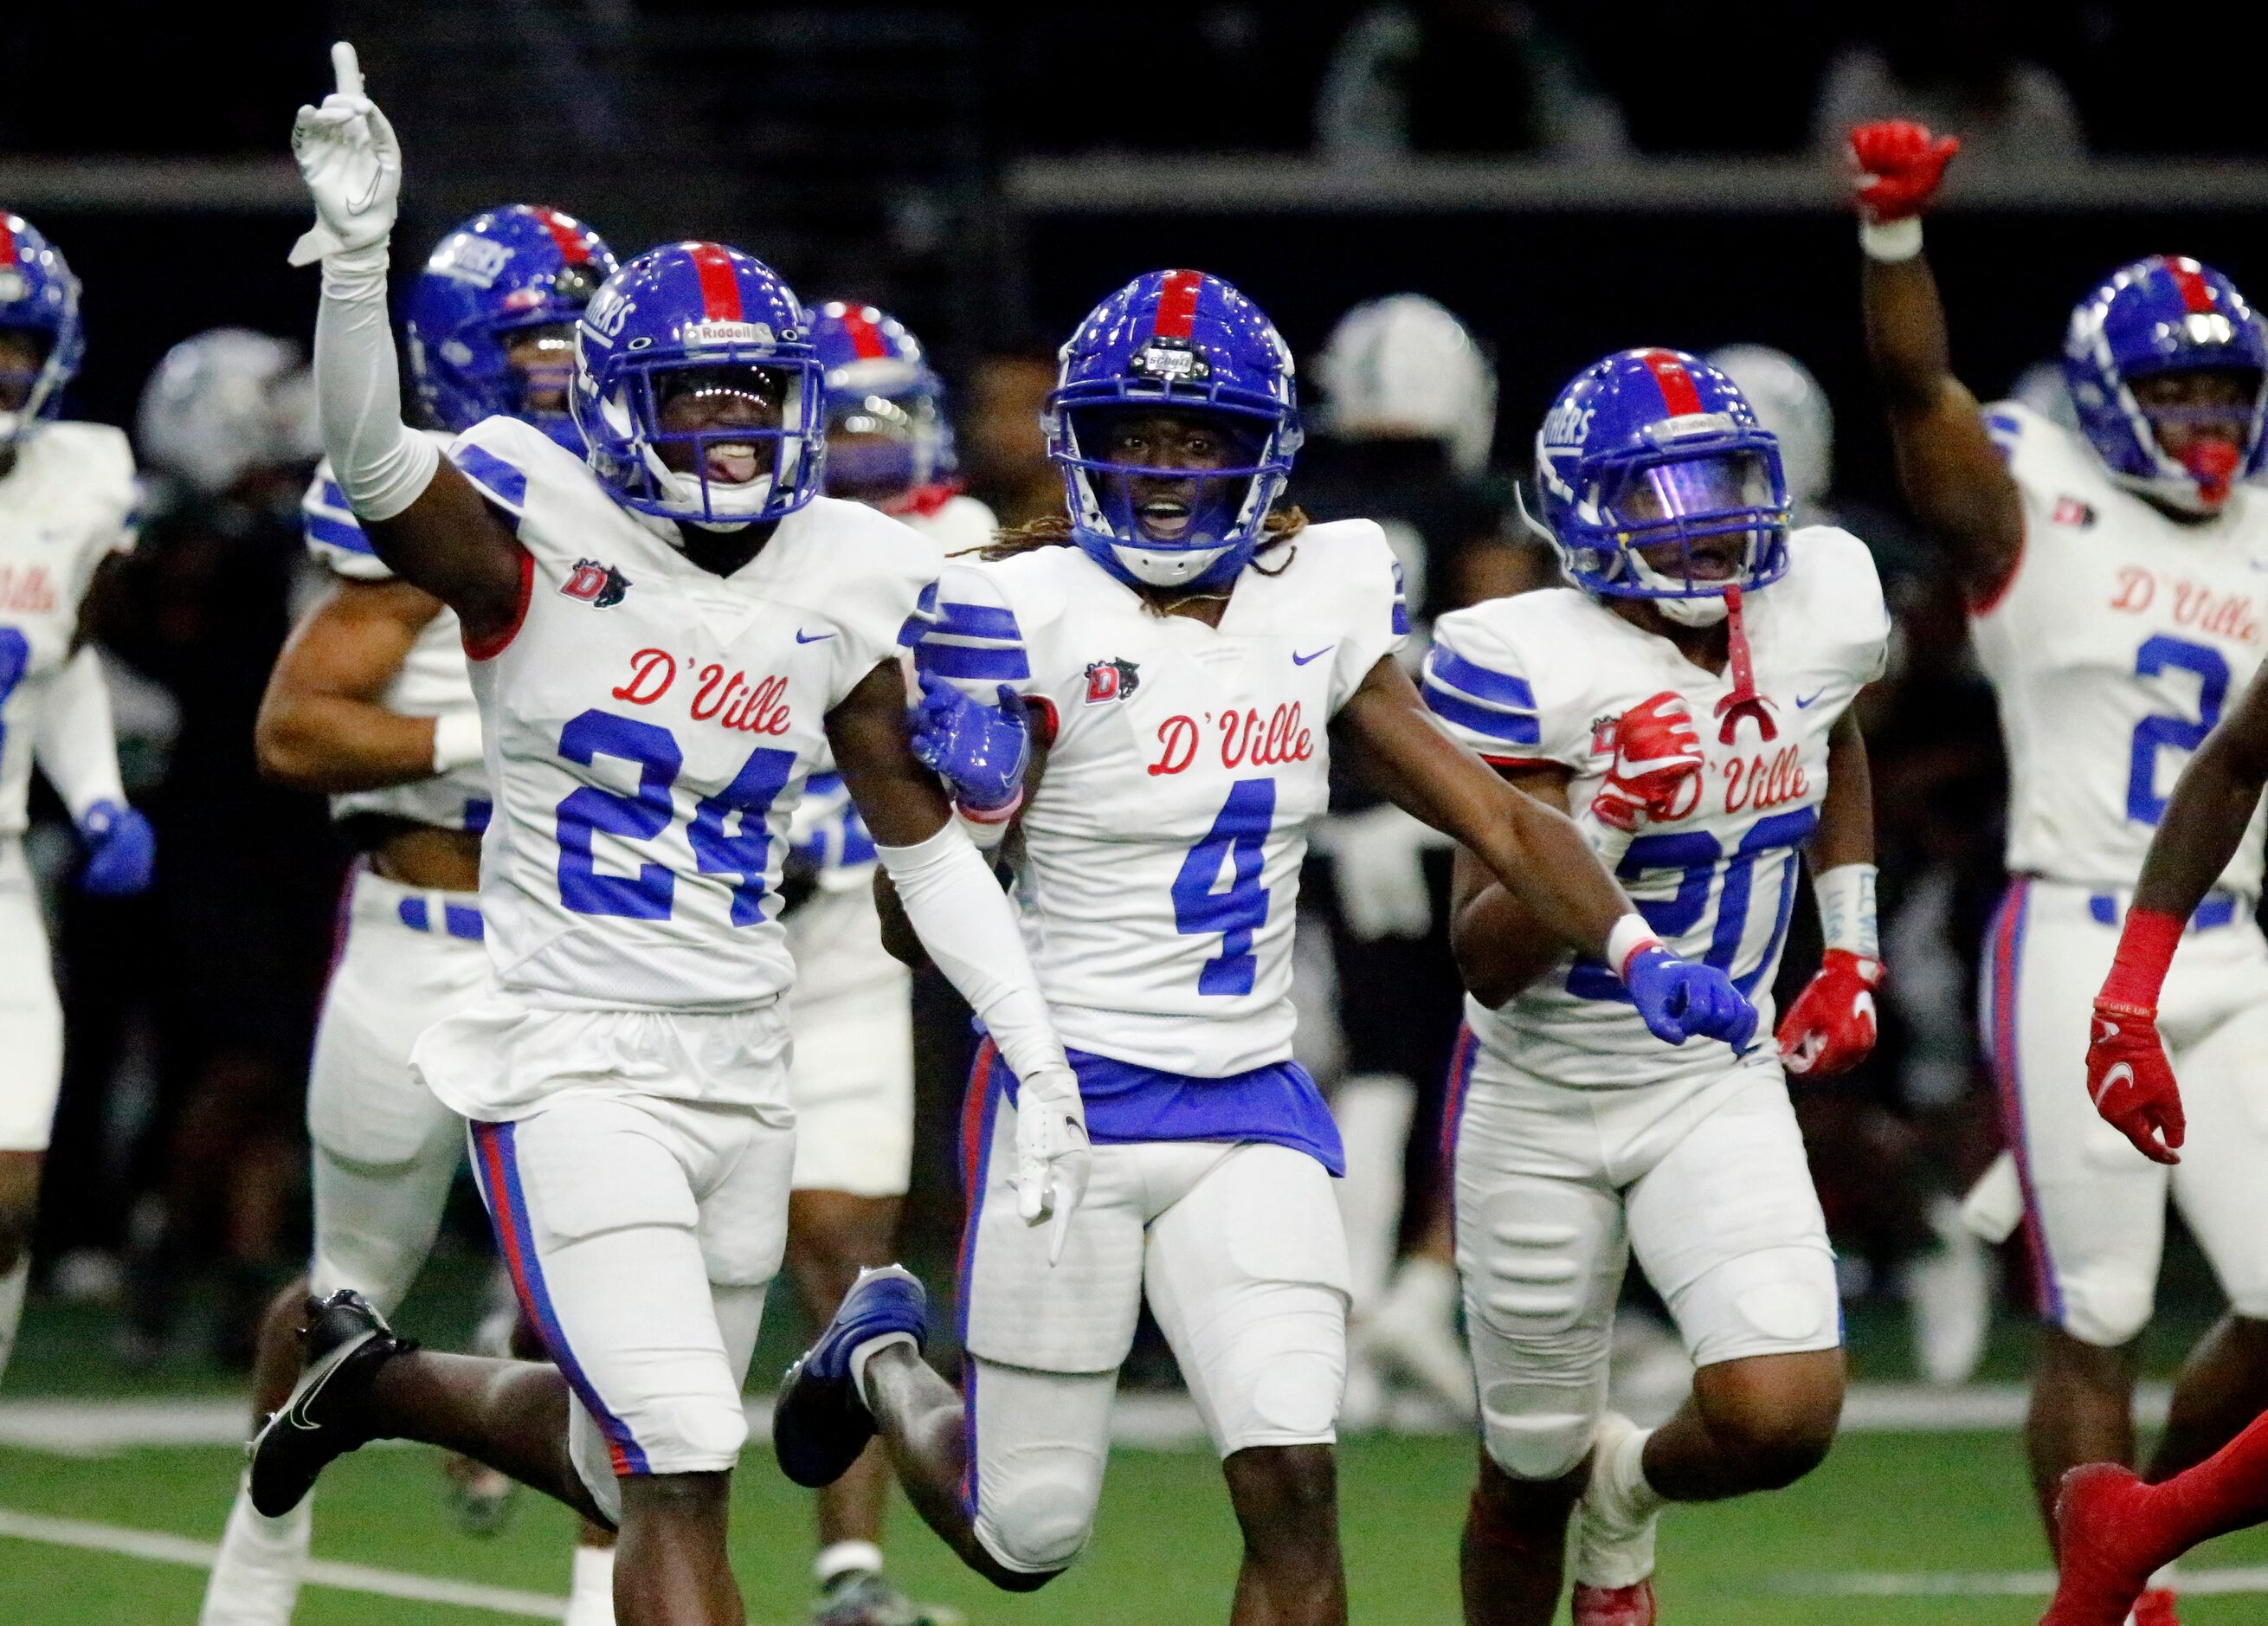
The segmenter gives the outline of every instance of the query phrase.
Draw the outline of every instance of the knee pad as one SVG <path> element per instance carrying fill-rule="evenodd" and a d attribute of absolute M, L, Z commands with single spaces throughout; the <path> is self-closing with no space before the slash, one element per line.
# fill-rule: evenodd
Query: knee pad
<path fill-rule="evenodd" d="M 1587 1451 L 1605 1401 L 1612 1308 L 1624 1263 L 1622 1235 L 1591 1193 L 1549 1180 L 1512 1180 L 1477 1206 L 1479 1225 L 1468 1225 L 1460 1239 L 1484 1444 L 1491 1460 L 1515 1479 L 1553 1480 L 1573 1469 Z"/>
<path fill-rule="evenodd" d="M 1484 1445 L 1491 1460 L 1514 1478 L 1533 1481 L 1554 1480 L 1573 1470 L 1589 1450 L 1607 1399 L 1608 1351 L 1604 1339 L 1569 1336 L 1502 1348 L 1484 1362 L 1478 1384 Z"/>
<path fill-rule="evenodd" d="M 1070 1474 L 1026 1476 L 998 1496 L 988 1496 L 974 1523 L 975 1534 L 989 1554 L 1005 1569 L 1023 1574 L 1051 1573 L 1067 1567 L 1083 1549 L 1091 1534 L 1095 1505 L 1093 1489 Z"/>
<path fill-rule="evenodd" d="M 2146 1281 L 2095 1281 L 2066 1278 L 2057 1275 L 2050 1264 L 2050 1277 L 2042 1289 L 2048 1319 L 2081 1343 L 2102 1349 L 2118 1348 L 2136 1339 L 2148 1322 L 2154 1308 L 2154 1282 Z"/>

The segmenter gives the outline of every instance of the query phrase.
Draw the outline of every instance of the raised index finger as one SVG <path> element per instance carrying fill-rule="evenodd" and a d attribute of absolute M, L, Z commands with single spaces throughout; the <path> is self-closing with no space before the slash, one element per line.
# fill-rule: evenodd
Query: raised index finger
<path fill-rule="evenodd" d="M 338 93 L 359 97 L 364 95 L 364 85 L 356 50 L 350 42 L 342 41 L 335 43 L 331 48 L 331 57 Z"/>

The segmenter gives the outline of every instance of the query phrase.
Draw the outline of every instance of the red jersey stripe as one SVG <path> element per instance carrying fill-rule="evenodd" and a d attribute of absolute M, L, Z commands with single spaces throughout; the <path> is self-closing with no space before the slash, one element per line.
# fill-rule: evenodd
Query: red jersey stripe
<path fill-rule="evenodd" d="M 534 212 L 550 234 L 565 263 L 577 265 L 587 263 L 590 256 L 582 235 L 568 218 L 549 206 L 534 206 Z"/>
<path fill-rule="evenodd" d="M 1186 340 L 1191 336 L 1202 285 L 1202 274 L 1192 270 L 1175 270 L 1167 272 L 1162 287 L 1154 330 L 1158 337 Z"/>
<path fill-rule="evenodd" d="M 2206 314 L 2213 310 L 2212 290 L 2201 274 L 2202 268 L 2198 262 L 2185 256 L 2164 256 L 2163 264 L 2175 283 L 2187 311 L 2191 314 Z"/>
<path fill-rule="evenodd" d="M 739 322 L 744 320 L 740 294 L 730 255 L 725 248 L 713 243 L 697 242 L 686 245 L 697 275 L 707 319 L 713 321 Z"/>
<path fill-rule="evenodd" d="M 1692 378 L 1675 351 L 1657 349 L 1646 351 L 1642 357 L 1660 389 L 1666 410 L 1673 417 L 1700 414 L 1704 410 Z"/>

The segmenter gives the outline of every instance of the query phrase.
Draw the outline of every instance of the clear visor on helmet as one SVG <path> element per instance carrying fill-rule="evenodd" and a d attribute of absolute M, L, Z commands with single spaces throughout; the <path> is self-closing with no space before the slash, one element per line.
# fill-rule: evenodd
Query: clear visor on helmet
<path fill-rule="evenodd" d="M 1070 415 L 1077 454 L 1064 460 L 1087 475 L 1111 534 L 1126 542 L 1192 548 L 1218 544 L 1256 517 L 1247 514 L 1257 479 L 1277 471 L 1266 461 L 1270 425 L 1257 415 L 1210 408 L 1128 404 L 1073 410 Z"/>
<path fill-rule="evenodd" d="M 1771 471 L 1762 455 L 1751 451 L 1735 451 L 1630 469 L 1609 488 L 1600 491 L 1596 503 L 1606 523 L 1633 532 L 1660 526 L 1734 519 L 1744 527 L 1756 511 L 1773 506 Z"/>
<path fill-rule="evenodd" d="M 20 328 L 0 328 L 0 412 L 17 413 L 27 407 L 52 347 L 52 336 L 42 331 Z"/>
<path fill-rule="evenodd" d="M 1670 598 L 1715 595 L 1729 582 L 1754 583 L 1773 573 L 1777 545 L 1786 533 L 1787 510 L 1778 501 L 1771 464 L 1762 452 L 1745 447 L 1646 462 L 1612 471 L 1587 496 L 1597 526 L 1619 558 L 1602 548 L 1587 567 L 1644 596 Z"/>
<path fill-rule="evenodd" d="M 873 504 L 905 495 L 934 473 L 935 450 L 942 437 L 942 422 L 935 399 L 926 394 L 898 397 L 868 395 L 829 402 L 826 489 L 831 496 Z"/>
<path fill-rule="evenodd" d="M 783 439 L 792 432 L 784 426 L 799 418 L 797 395 L 803 384 L 799 368 L 755 364 L 707 364 L 655 370 L 641 378 L 649 396 L 645 416 L 652 450 L 667 469 L 721 485 L 742 485 L 776 474 Z"/>

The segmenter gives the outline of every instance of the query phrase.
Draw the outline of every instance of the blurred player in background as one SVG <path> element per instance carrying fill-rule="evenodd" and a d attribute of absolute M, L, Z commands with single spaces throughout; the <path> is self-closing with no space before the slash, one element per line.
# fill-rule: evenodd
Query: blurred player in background
<path fill-rule="evenodd" d="M 150 883 L 155 850 L 150 825 L 125 802 L 100 657 L 81 637 L 80 606 L 106 558 L 132 547 L 136 502 L 133 459 L 123 433 L 108 426 L 59 419 L 63 397 L 84 352 L 78 284 L 61 253 L 23 218 L 0 210 L 0 1376 L 4 1376 L 23 1310 L 38 1189 L 62 1075 L 63 1026 L 39 900 L 21 846 L 33 760 L 70 809 L 85 850 L 77 883 L 102 896 L 130 895 Z"/>
<path fill-rule="evenodd" d="M 1455 942 L 1470 994 L 1451 1112 L 1459 1257 L 1482 1405 L 1484 1453 L 1462 1548 L 1466 1619 L 1478 1626 L 1545 1626 L 1557 1608 L 1568 1515 L 1580 1500 L 1572 1618 L 1580 1626 L 1653 1626 L 1654 1523 L 1664 1502 L 1712 1500 L 1790 1484 L 1824 1458 L 1839 1415 L 1845 1378 L 1835 1268 L 1783 1074 L 1823 1077 L 1856 1065 L 1874 1046 L 1880 967 L 1867 758 L 1851 702 L 1883 669 L 1889 619 L 1870 555 L 1858 538 L 1822 526 L 1793 532 L 1777 445 L 1727 376 L 1682 351 L 1623 351 L 1580 373 L 1554 402 L 1535 441 L 1541 521 L 1572 586 L 1494 602 L 1443 617 L 1425 673 L 1425 696 L 1448 728 L 1530 796 L 1572 810 L 1668 943 L 1725 973 L 1766 1013 L 1797 891 L 1800 850 L 1817 869 L 1824 963 L 1770 1044 L 1659 1048 L 1605 965 L 1565 952 L 1469 857 L 1460 858 Z M 1675 1319 L 1696 1370 L 1692 1395 L 1666 1425 L 1648 1431 L 1605 1409 L 1610 1321 L 1632 1252 Z"/>
<path fill-rule="evenodd" d="M 935 550 L 887 517 L 821 494 L 824 375 L 792 292 L 761 262 L 713 242 L 668 244 L 627 264 L 598 290 L 577 326 L 571 401 L 587 459 L 512 417 L 489 417 L 441 452 L 401 420 L 385 280 L 402 156 L 346 44 L 334 48 L 339 90 L 297 118 L 293 146 L 319 215 L 294 256 L 324 262 L 316 345 L 318 396 L 335 478 L 381 559 L 455 610 L 471 662 L 495 809 L 482 846 L 480 909 L 494 977 L 483 998 L 425 1030 L 410 1062 L 429 1089 L 470 1120 L 476 1171 L 522 1304 L 553 1364 L 419 1352 L 350 1290 L 315 1307 L 306 1376 L 254 1444 L 248 1488 L 260 1512 L 288 1512 L 329 1461 L 375 1437 L 409 1437 L 472 1454 L 621 1531 L 614 1604 L 623 1626 L 737 1626 L 745 1617 L 726 1553 L 731 1474 L 747 1431 L 740 1387 L 785 1240 L 794 1140 L 784 996 L 794 979 L 776 891 L 792 802 L 826 744 L 920 934 L 1030 1082 L 1017 1149 L 1020 1221 L 1064 1233 L 1084 1186 L 1088 1151 L 1077 1094 L 1005 900 L 931 776 L 909 751 L 900 652 L 936 606 Z"/>
<path fill-rule="evenodd" d="M 409 1051 L 426 1026 L 471 1004 L 490 980 L 478 898 L 480 841 L 494 807 L 482 761 L 482 735 L 456 617 L 437 596 L 399 579 L 379 559 L 326 462 L 304 499 L 305 543 L 329 576 L 329 592 L 299 624 L 270 677 L 255 736 L 262 770 L 275 782 L 329 796 L 332 816 L 361 858 L 349 885 L 343 939 L 326 993 L 308 1077 L 306 1112 L 313 1160 L 313 1248 L 308 1272 L 277 1295 L 262 1325 L 254 1400 L 254 1427 L 284 1402 L 298 1371 L 306 1301 L 352 1288 L 386 1316 L 396 1311 L 431 1249 L 464 1149 L 464 1122 L 411 1075 Z M 551 209 L 514 203 L 472 217 L 442 238 L 411 288 L 404 326 L 411 376 L 436 445 L 496 414 L 519 418 L 579 455 L 583 443 L 568 410 L 574 322 L 617 262 L 604 240 L 580 221 Z M 240 1486 L 204 1600 L 203 1626 L 278 1626 L 290 1619 L 307 1562 L 313 1498 L 276 1521 L 261 1517 Z M 577 1554 L 570 1622 L 611 1622 L 610 1555 L 587 1546 Z"/>
<path fill-rule="evenodd" d="M 1064 347 L 1047 420 L 1068 514 L 1008 534 L 982 563 L 947 570 L 937 622 L 916 650 L 924 692 L 917 749 L 946 777 L 963 819 L 1010 846 L 1019 912 L 1096 1139 L 1092 1186 L 1058 1258 L 1013 1215 L 1009 1149 L 1031 1093 L 998 1047 L 980 1051 L 963 1119 L 969 1212 L 961 1266 L 965 1389 L 957 1395 L 917 1356 L 927 1319 L 920 1286 L 901 1270 L 865 1275 L 827 1333 L 791 1373 L 774 1417 L 782 1468 L 804 1483 L 838 1474 L 879 1427 L 917 1508 L 965 1562 L 1004 1588 L 1030 1591 L 1068 1567 L 1088 1541 L 1108 1456 L 1114 1392 L 1146 1297 L 1219 1451 L 1244 1543 L 1232 1619 L 1252 1625 L 1345 1620 L 1332 1446 L 1345 1371 L 1347 1260 L 1329 1178 L 1344 1167 L 1338 1135 L 1313 1082 L 1292 1060 L 1290 952 L 1307 833 L 1325 812 L 1333 727 L 1403 805 L 1476 846 L 1550 932 L 1611 957 L 1667 1039 L 1752 1028 L 1754 1016 L 1721 974 L 1665 955 L 1566 820 L 1511 792 L 1432 726 L 1394 654 L 1409 632 L 1399 568 L 1379 526 L 1362 520 L 1317 525 L 1277 503 L 1300 441 L 1288 349 L 1258 307 L 1219 278 L 1180 270 L 1145 274 L 1097 306 Z"/>
<path fill-rule="evenodd" d="M 1378 1419 L 1384 1400 L 1381 1371 L 1418 1381 L 1462 1423 L 1474 1415 L 1471 1370 L 1455 1325 L 1457 1290 L 1436 1130 L 1461 1007 L 1447 931 L 1451 843 L 1363 780 L 1350 759 L 1334 763 L 1330 815 L 1315 831 L 1311 913 L 1327 923 L 1344 1066 L 1328 1094 L 1347 1150 L 1347 1170 L 1336 1190 L 1347 1230 L 1351 1286 L 1347 1425 L 1364 1429 Z M 1487 355 L 1454 314 L 1425 296 L 1404 292 L 1357 305 L 1337 322 L 1314 368 L 1322 392 L 1316 436 L 1302 450 L 1292 495 L 1319 521 L 1365 516 L 1381 524 L 1402 571 L 1412 633 L 1397 657 L 1415 672 L 1435 614 L 1520 588 L 1520 566 L 1535 555 L 1503 537 L 1512 493 L 1489 476 L 1498 385 Z"/>
<path fill-rule="evenodd" d="M 788 1011 L 794 1047 L 788 1090 L 798 1118 L 785 1265 L 815 1326 L 828 1322 L 859 1271 L 890 1262 L 912 1164 L 915 1102 L 910 973 L 885 950 L 874 896 L 875 846 L 829 757 L 814 763 L 791 826 L 783 918 L 797 970 Z M 805 314 L 827 391 L 827 493 L 890 514 L 935 542 L 943 555 L 983 546 L 993 536 L 990 510 L 958 491 L 942 385 L 917 339 L 896 320 L 872 306 L 827 299 Z M 883 1576 L 882 1526 L 889 1483 L 886 1453 L 872 1447 L 845 1475 L 817 1493 L 816 1626 L 917 1626 L 945 1616 L 914 1606 Z"/>
<path fill-rule="evenodd" d="M 2232 1306 L 2186 1362 L 2146 1476 L 2159 1479 L 2209 1454 L 2268 1403 L 2268 950 L 2252 918 L 2262 883 L 2259 824 L 2191 915 L 2167 1020 L 2201 1135 L 2177 1171 L 2137 1157 L 2090 1110 L 2080 1088 L 2086 1020 L 2175 775 L 2259 663 L 2268 507 L 2245 481 L 2261 467 L 2268 340 L 2253 309 L 2227 278 L 2190 259 L 2158 255 L 2120 268 L 2073 311 L 2064 358 L 2078 434 L 2014 402 L 1984 410 L 1950 370 L 1946 320 L 1922 246 L 1920 217 L 1957 144 L 1910 123 L 1881 123 L 1852 131 L 1866 255 L 1861 290 L 1869 354 L 1886 401 L 1906 500 L 1940 543 L 1970 600 L 1973 638 L 1998 694 L 2011 772 L 2007 868 L 2014 876 L 1988 944 L 1984 1007 L 2009 1144 L 2017 1156 L 2044 1329 L 2028 1422 L 2033 1483 L 2051 1535 L 2055 1487 L 2075 1463 L 2132 1460 L 2135 1341 L 2152 1313 L 2169 1195 L 2179 1203 Z"/>
<path fill-rule="evenodd" d="M 1936 1116 L 1955 1112 L 1970 1090 L 1965 1037 L 1970 1024 L 1958 950 L 1947 937 L 1932 876 L 1892 872 L 1897 837 L 1918 809 L 1878 795 L 1877 843 L 1887 877 L 1881 935 L 1901 945 L 1899 979 L 1886 987 L 1885 1001 L 1903 1017 L 1907 1046 L 1895 1075 L 1879 1062 L 1846 1085 L 1797 1091 L 1796 1110 L 1833 1230 L 1847 1229 L 1872 1256 L 1892 1260 L 1910 1319 L 1918 1371 L 1936 1384 L 1964 1383 L 1982 1359 L 1991 1321 L 1993 1280 L 1982 1240 L 1962 1222 L 1960 1204 L 1931 1163 L 1926 1135 Z M 1801 360 L 1773 347 L 1742 343 L 1712 351 L 1704 358 L 1732 380 L 1779 447 L 1793 526 L 1838 525 L 1864 532 L 1885 577 L 1892 573 L 1883 538 L 1904 534 L 1891 516 L 1847 512 L 1834 495 L 1834 419 L 1830 399 Z M 1902 733 L 1920 725 L 1943 756 L 1949 737 L 1942 719 L 1926 715 L 1926 701 L 1900 692 L 1915 655 L 1894 633 L 1889 678 L 1859 702 L 1874 765 L 1898 756 Z M 1792 939 L 1794 960 L 1808 960 L 1808 934 L 1799 929 Z M 1918 882 L 1917 901 L 1898 883 Z M 1915 1066 L 1915 1050 L 1935 1065 Z"/>

